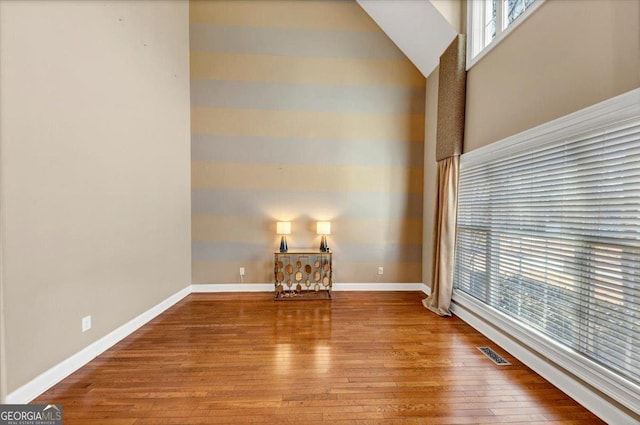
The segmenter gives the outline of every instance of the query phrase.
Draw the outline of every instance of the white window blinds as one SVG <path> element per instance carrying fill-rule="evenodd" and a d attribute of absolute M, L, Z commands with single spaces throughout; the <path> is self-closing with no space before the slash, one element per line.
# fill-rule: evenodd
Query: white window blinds
<path fill-rule="evenodd" d="M 465 292 L 533 333 L 539 333 L 609 372 L 618 386 L 635 393 L 627 405 L 636 403 L 640 380 L 640 92 L 636 90 L 624 96 L 569 116 L 521 135 L 462 156 L 459 189 L 456 256 L 454 290 Z"/>

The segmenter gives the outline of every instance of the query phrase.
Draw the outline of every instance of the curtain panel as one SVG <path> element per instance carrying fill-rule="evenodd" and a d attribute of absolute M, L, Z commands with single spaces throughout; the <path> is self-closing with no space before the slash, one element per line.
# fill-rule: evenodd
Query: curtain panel
<path fill-rule="evenodd" d="M 453 275 L 455 256 L 457 202 L 460 156 L 453 156 L 442 160 L 437 163 L 437 216 L 434 228 L 435 237 L 434 244 L 434 251 L 435 257 L 432 280 L 431 295 L 422 301 L 424 306 L 440 316 L 451 316 L 450 309 L 453 286 Z"/>

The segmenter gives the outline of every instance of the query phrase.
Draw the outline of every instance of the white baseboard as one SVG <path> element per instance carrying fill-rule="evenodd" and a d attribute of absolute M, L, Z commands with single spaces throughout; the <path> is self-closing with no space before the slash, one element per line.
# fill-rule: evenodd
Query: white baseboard
<path fill-rule="evenodd" d="M 424 283 L 333 283 L 333 291 L 421 291 L 427 294 L 430 294 L 430 289 Z M 274 283 L 242 284 L 225 283 L 223 284 L 192 284 L 192 293 L 238 292 L 270 292 L 274 291 Z"/>
<path fill-rule="evenodd" d="M 28 403 L 53 386 L 138 329 L 191 293 L 238 292 L 270 292 L 274 290 L 273 283 L 245 284 L 229 283 L 227 284 L 196 284 L 190 285 L 113 331 L 39 375 L 27 383 L 7 395 L 5 403 L 10 404 L 24 404 Z M 428 295 L 430 291 L 426 285 L 419 283 L 343 283 L 334 285 L 334 291 L 421 291 Z"/>
<path fill-rule="evenodd" d="M 5 404 L 25 404 L 30 402 L 45 391 L 65 378 L 126 337 L 147 323 L 191 293 L 191 285 L 183 289 L 101 338 L 75 354 L 46 371 L 6 396 Z"/>
<path fill-rule="evenodd" d="M 563 368 L 556 365 L 547 358 L 539 355 L 524 344 L 520 343 L 509 335 L 500 331 L 459 303 L 452 303 L 451 309 L 454 314 L 533 370 L 607 423 L 612 424 L 638 424 L 638 417 L 632 417 L 633 413 L 628 413 L 620 406 L 610 399 L 597 392 Z"/>

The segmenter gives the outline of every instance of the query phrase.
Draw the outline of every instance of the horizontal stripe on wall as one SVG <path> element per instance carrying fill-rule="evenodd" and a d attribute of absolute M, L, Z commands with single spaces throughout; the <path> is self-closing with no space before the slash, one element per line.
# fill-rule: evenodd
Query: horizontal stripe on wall
<path fill-rule="evenodd" d="M 342 85 L 419 87 L 425 89 L 426 80 L 413 64 L 404 58 L 400 60 L 382 60 L 376 59 L 291 57 L 190 51 L 190 71 L 192 79 L 202 79 L 236 81 L 252 81 L 283 82 L 293 84 Z"/>
<path fill-rule="evenodd" d="M 401 262 L 420 262 L 422 258 L 422 250 L 421 245 L 364 244 L 344 244 L 329 246 L 335 255 L 339 257 L 340 262 L 347 262 L 358 263 L 362 262 L 379 264 Z M 192 261 L 234 261 L 241 259 L 254 262 L 263 260 L 266 253 L 272 255 L 277 246 L 270 246 L 263 243 L 251 243 L 232 241 L 192 241 Z"/>
<path fill-rule="evenodd" d="M 272 241 L 275 248 L 280 238 L 276 233 L 276 220 L 265 216 L 202 216 L 194 215 L 192 218 L 191 228 L 193 241 L 230 241 L 245 242 Z M 294 229 L 297 227 L 292 225 Z"/>
<path fill-rule="evenodd" d="M 192 262 L 192 284 L 198 284 L 221 283 L 268 283 L 273 282 L 274 278 L 273 269 L 273 253 L 265 253 L 264 259 L 257 261 L 245 261 L 242 259 L 236 259 L 232 261 L 222 261 L 218 262 L 208 261 L 196 261 Z M 245 267 L 245 276 L 241 279 L 239 272 L 240 267 Z"/>
<path fill-rule="evenodd" d="M 290 111 L 252 110 L 223 109 L 191 107 L 192 133 L 197 134 L 237 135 L 310 139 L 363 140 L 364 139 L 379 140 L 422 141 L 424 137 L 424 114 L 403 115 L 381 114 Z"/>
<path fill-rule="evenodd" d="M 292 191 L 328 191 L 332 192 L 345 191 L 360 191 L 422 193 L 423 177 L 421 168 L 377 166 L 347 166 L 276 164 L 249 164 L 222 162 L 206 162 L 192 161 L 191 167 L 192 175 L 192 188 L 236 189 L 245 190 L 270 190 L 277 189 L 283 192 Z M 295 151 L 282 153 L 282 155 L 295 155 Z"/>
<path fill-rule="evenodd" d="M 365 14 L 355 1 L 293 1 L 289 0 L 277 1 L 234 0 L 229 1 L 218 0 L 214 1 L 194 1 L 190 3 L 190 22 L 262 27 L 293 28 L 312 28 L 332 30 L 377 32 L 381 31 L 375 22 Z"/>
<path fill-rule="evenodd" d="M 267 253 L 263 261 L 252 262 L 232 261 L 227 262 L 203 261 L 196 261 L 192 263 L 192 279 L 194 284 L 225 283 L 265 283 L 274 283 L 273 253 Z M 421 263 L 400 262 L 396 263 L 356 263 L 344 262 L 336 253 L 333 264 L 334 283 L 376 283 L 399 282 L 405 283 L 416 282 L 421 282 L 421 273 L 422 267 Z M 245 276 L 240 280 L 239 267 L 245 267 Z M 384 266 L 384 275 L 378 275 L 377 271 L 379 266 Z"/>
<path fill-rule="evenodd" d="M 191 105 L 197 107 L 239 109 L 293 110 L 302 111 L 375 113 L 384 114 L 424 114 L 425 100 L 425 91 L 421 88 L 378 86 L 328 86 L 281 83 L 200 80 L 191 79 Z"/>
<path fill-rule="evenodd" d="M 383 219 L 377 218 L 368 218 L 362 217 L 356 218 L 340 217 L 333 220 L 331 224 L 332 228 L 332 234 L 337 236 L 328 236 L 329 241 L 338 236 L 341 243 L 347 242 L 351 244 L 363 244 L 422 245 L 422 219 L 416 218 L 387 218 Z"/>
<path fill-rule="evenodd" d="M 405 283 L 422 282 L 422 264 L 419 262 L 412 262 L 380 263 L 374 262 L 370 263 L 364 262 L 355 263 L 343 262 L 337 253 L 334 257 L 334 282 L 341 283 L 389 283 L 398 282 Z M 377 273 L 379 265 L 384 267 L 384 275 L 378 275 Z"/>
<path fill-rule="evenodd" d="M 206 135 L 194 134 L 191 141 L 191 157 L 193 161 L 215 161 L 243 163 L 331 165 L 374 165 L 419 167 L 423 167 L 423 143 L 417 142 L 406 143 L 393 140 L 322 140 L 312 141 L 315 148 L 301 149 L 300 139 L 288 138 L 274 138 L 254 136 Z M 295 155 L 283 154 L 283 152 L 295 152 Z"/>
<path fill-rule="evenodd" d="M 336 243 L 329 246 L 336 257 L 336 265 L 344 262 L 355 263 L 372 263 L 379 264 L 404 262 L 417 263 L 422 261 L 422 248 L 421 244 L 416 245 L 388 244 L 390 243 L 376 244 L 372 244 Z M 332 241 L 328 240 L 328 244 Z"/>
<path fill-rule="evenodd" d="M 252 27 L 191 23 L 190 28 L 190 50 L 215 52 L 306 57 L 342 57 L 349 58 L 406 59 L 404 55 L 392 41 L 383 32 L 358 32 L 316 29 L 277 28 Z"/>
<path fill-rule="evenodd" d="M 234 261 L 241 259 L 251 262 L 263 261 L 270 256 L 277 247 L 272 248 L 262 243 L 251 243 L 232 241 L 192 241 L 192 261 L 212 261 L 216 262 L 221 261 Z"/>
<path fill-rule="evenodd" d="M 302 191 L 258 190 L 203 189 L 193 188 L 192 193 L 192 215 L 259 216 L 277 217 L 281 219 L 304 216 L 330 219 L 334 217 L 418 218 L 422 217 L 422 193 L 372 192 L 324 192 Z"/>
<path fill-rule="evenodd" d="M 360 218 L 337 217 L 331 219 L 332 235 L 328 235 L 328 239 L 333 245 L 335 239 L 352 244 L 407 244 L 420 245 L 422 241 L 422 220 L 417 218 L 412 219 L 394 218 Z M 276 223 L 277 219 L 266 216 L 199 216 L 192 216 L 192 241 L 230 241 L 254 243 L 267 241 L 273 244 L 274 249 L 278 246 L 280 238 L 276 233 Z M 314 247 L 319 244 L 320 237 L 316 233 L 316 219 L 306 217 L 297 219 L 291 218 L 292 233 L 288 238 L 290 246 L 309 246 Z"/>

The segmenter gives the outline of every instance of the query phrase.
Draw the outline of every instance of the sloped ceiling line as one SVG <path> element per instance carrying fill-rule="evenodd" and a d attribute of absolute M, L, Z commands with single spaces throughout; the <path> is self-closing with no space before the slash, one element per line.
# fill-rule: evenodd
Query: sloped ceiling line
<path fill-rule="evenodd" d="M 458 33 L 429 0 L 356 0 L 359 4 L 418 69 L 426 77 L 435 69 L 439 62 L 439 58 Z"/>

